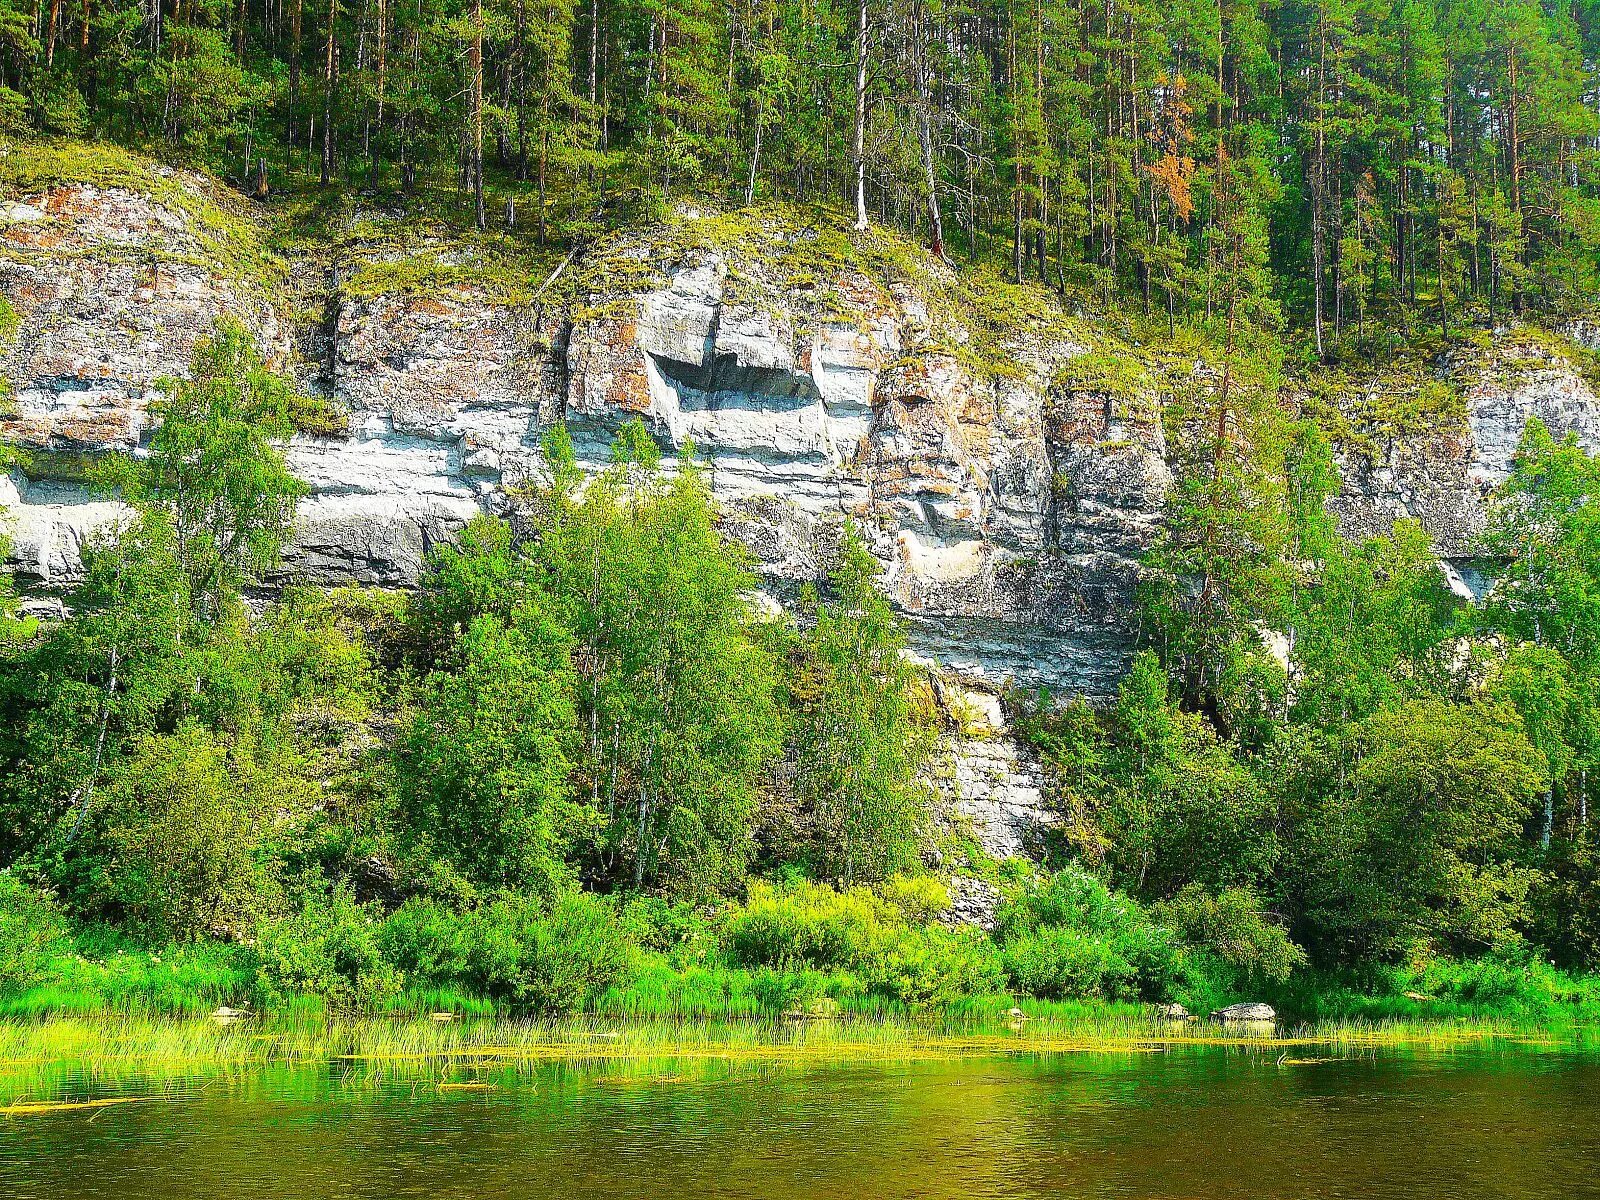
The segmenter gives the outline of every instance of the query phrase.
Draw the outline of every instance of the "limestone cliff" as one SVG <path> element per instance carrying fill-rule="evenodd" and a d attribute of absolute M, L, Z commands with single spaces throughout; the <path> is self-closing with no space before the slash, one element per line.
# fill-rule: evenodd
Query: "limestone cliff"
<path fill-rule="evenodd" d="M 193 231 L 193 209 L 123 188 L 61 183 L 12 199 L 0 229 L 0 286 L 19 322 L 0 364 L 14 391 L 0 434 L 33 453 L 7 484 L 15 565 L 24 586 L 43 593 L 72 586 L 82 538 L 115 507 L 77 483 L 77 453 L 138 452 L 149 431 L 148 405 L 161 377 L 182 371 L 194 344 L 224 312 L 243 320 L 272 355 L 349 415 L 345 434 L 295 437 L 289 461 L 310 486 L 283 574 L 315 581 L 403 585 L 415 579 L 428 548 L 482 509 L 505 509 L 511 490 L 539 473 L 542 431 L 564 420 L 585 462 L 601 462 L 615 428 L 638 415 L 669 448 L 692 442 L 707 462 L 731 532 L 750 547 L 779 599 L 824 570 L 846 518 L 858 521 L 886 566 L 885 584 L 929 656 L 996 683 L 1010 677 L 1103 694 L 1119 671 L 1137 557 L 1150 540 L 1169 480 L 1158 404 L 1075 388 L 1061 367 L 1086 350 L 1087 337 L 1042 298 L 1002 332 L 965 311 L 952 273 L 877 235 L 856 246 L 832 223 L 684 213 L 669 225 L 609 239 L 572 264 L 558 290 L 494 288 L 465 273 L 394 271 L 394 254 L 332 270 L 320 296 L 293 264 L 263 280 L 236 279 Z M 199 176 L 170 175 L 172 184 L 258 221 Z M 426 246 L 411 255 L 448 268 L 449 247 Z"/>
<path fill-rule="evenodd" d="M 1595 390 L 1600 368 L 1589 343 L 1593 335 L 1580 325 L 1567 338 L 1523 328 L 1481 332 L 1422 362 L 1342 379 L 1321 415 L 1336 434 L 1343 488 L 1332 506 L 1346 535 L 1363 536 L 1387 531 L 1397 517 L 1414 517 L 1428 530 L 1441 556 L 1472 572 L 1492 493 L 1505 479 L 1529 418 L 1540 418 L 1558 439 L 1571 433 L 1590 452 L 1600 450 L 1600 401 Z"/>
<path fill-rule="evenodd" d="M 961 277 L 887 234 L 854 235 L 828 215 L 682 212 L 668 223 L 603 239 L 566 264 L 491 270 L 448 236 L 392 236 L 405 220 L 376 210 L 346 212 L 339 248 L 263 250 L 274 218 L 197 174 L 150 168 L 148 182 L 47 180 L 6 197 L 0 212 L 0 291 L 17 317 L 0 357 L 12 394 L 0 409 L 0 436 L 24 448 L 24 463 L 0 484 L 21 584 L 45 596 L 71 588 L 83 537 L 116 506 L 82 487 L 79 455 L 140 451 L 159 379 L 183 371 L 195 342 L 225 313 L 246 323 L 271 359 L 348 415 L 345 433 L 295 437 L 289 459 L 311 488 L 282 573 L 314 581 L 403 585 L 415 579 L 427 550 L 481 509 L 506 510 L 518 485 L 538 476 L 542 431 L 564 420 L 584 460 L 597 464 L 620 423 L 641 416 L 668 448 L 691 442 L 707 462 L 731 532 L 751 548 L 778 600 L 823 571 L 847 517 L 865 529 L 922 652 L 971 679 L 1107 694 L 1124 662 L 1137 559 L 1154 536 L 1170 479 L 1160 384 L 1110 385 L 1082 363 L 1138 359 L 1142 352 L 1059 310 L 1045 294 Z M 1505 332 L 1396 376 L 1348 377 L 1318 400 L 1338 439 L 1345 486 L 1334 507 L 1348 532 L 1377 532 L 1401 514 L 1420 517 L 1449 558 L 1470 559 L 1489 490 L 1501 479 L 1528 416 L 1600 449 L 1600 404 L 1588 378 L 1587 334 L 1569 340 Z"/>

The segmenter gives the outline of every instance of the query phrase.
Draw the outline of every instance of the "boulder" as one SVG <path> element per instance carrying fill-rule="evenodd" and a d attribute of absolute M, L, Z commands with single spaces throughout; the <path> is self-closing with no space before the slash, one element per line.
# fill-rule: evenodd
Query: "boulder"
<path fill-rule="evenodd" d="M 1224 1023 L 1270 1023 L 1276 1021 L 1276 1013 L 1272 1007 L 1262 1002 L 1242 1002 L 1211 1012 L 1212 1020 Z"/>
<path fill-rule="evenodd" d="M 1160 1019 L 1168 1021 L 1188 1021 L 1194 1018 L 1182 1004 L 1172 1003 L 1157 1007 L 1156 1014 Z"/>

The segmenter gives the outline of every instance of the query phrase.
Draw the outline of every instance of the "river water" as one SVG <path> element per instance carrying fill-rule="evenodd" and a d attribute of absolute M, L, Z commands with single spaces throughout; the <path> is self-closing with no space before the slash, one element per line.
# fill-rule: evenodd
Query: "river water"
<path fill-rule="evenodd" d="M 465 1073 L 448 1083 L 353 1076 L 348 1066 L 241 1069 L 192 1080 L 119 1081 L 115 1089 L 89 1075 L 65 1081 L 66 1095 L 161 1095 L 139 1103 L 0 1117 L 0 1197 L 29 1200 L 113 1197 L 119 1200 L 278 1200 L 415 1197 L 688 1200 L 695 1197 L 817 1198 L 1148 1197 L 1200 1200 L 1332 1197 L 1444 1200 L 1523 1197 L 1600 1198 L 1600 1060 L 1591 1054 L 1479 1046 L 1457 1051 L 1381 1051 L 1323 1060 L 1255 1049 L 1188 1047 L 1155 1053 L 971 1056 L 944 1061 L 765 1064 L 671 1060 Z"/>

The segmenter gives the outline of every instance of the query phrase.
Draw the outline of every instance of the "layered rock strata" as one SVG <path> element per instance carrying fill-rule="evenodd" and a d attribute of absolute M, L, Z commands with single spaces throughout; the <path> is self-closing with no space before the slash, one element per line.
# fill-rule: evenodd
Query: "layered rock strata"
<path fill-rule="evenodd" d="M 506 292 L 456 270 L 433 285 L 350 289 L 337 281 L 288 303 L 278 274 L 239 268 L 258 248 L 231 244 L 267 220 L 202 177 L 154 168 L 150 192 L 64 183 L 0 207 L 0 291 L 14 312 L 0 361 L 12 394 L 0 409 L 0 435 L 26 454 L 1 487 L 14 564 L 24 588 L 60 596 L 78 579 L 83 540 L 118 507 L 82 485 L 82 456 L 142 452 L 162 379 L 185 371 L 195 344 L 224 314 L 243 322 L 272 361 L 348 414 L 346 434 L 295 437 L 289 461 L 310 486 L 283 568 L 284 578 L 403 586 L 416 580 L 428 550 L 481 510 L 506 511 L 518 486 L 539 478 L 544 431 L 564 421 L 585 464 L 599 468 L 621 423 L 640 417 L 668 450 L 692 444 L 706 463 L 729 530 L 756 555 L 767 589 L 780 601 L 827 569 L 845 521 L 856 521 L 884 566 L 883 587 L 910 620 L 919 650 L 974 680 L 1107 695 L 1124 663 L 1138 558 L 1154 537 L 1171 478 L 1160 396 L 1153 387 L 1097 385 L 1074 365 L 1106 351 L 1092 327 L 1029 313 L 1002 328 L 952 304 L 949 268 L 924 258 L 912 272 L 865 247 L 839 254 L 836 229 L 744 216 L 730 237 L 727 217 L 683 215 L 674 225 L 614 237 L 574 263 L 561 289 Z M 1375 379 L 1346 397 L 1356 411 L 1339 447 L 1344 489 L 1332 504 L 1347 533 L 1381 532 L 1400 516 L 1418 517 L 1449 559 L 1471 558 L 1493 487 L 1502 480 L 1529 417 L 1600 449 L 1600 404 L 1583 368 L 1585 328 L 1570 341 L 1505 334 L 1434 364 L 1422 384 Z M 1430 380 L 1446 402 L 1398 423 L 1382 415 Z"/>

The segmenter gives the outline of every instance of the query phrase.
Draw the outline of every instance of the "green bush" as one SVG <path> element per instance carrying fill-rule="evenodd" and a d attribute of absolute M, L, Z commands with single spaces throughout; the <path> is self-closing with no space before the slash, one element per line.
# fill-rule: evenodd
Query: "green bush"
<path fill-rule="evenodd" d="M 729 952 L 734 964 L 750 967 L 808 967 L 821 970 L 858 968 L 880 959 L 902 923 L 898 912 L 865 887 L 840 892 L 825 884 L 804 882 L 780 891 L 761 883 L 752 884 L 747 902 L 730 916 L 725 929 Z"/>
<path fill-rule="evenodd" d="M 1308 961 L 1304 950 L 1290 939 L 1285 929 L 1265 914 L 1256 895 L 1246 888 L 1228 888 L 1213 896 L 1198 885 L 1191 885 L 1153 909 L 1153 916 L 1173 930 L 1192 951 L 1213 957 L 1223 968 L 1232 972 L 1240 986 L 1264 980 L 1282 982 Z"/>
<path fill-rule="evenodd" d="M 817 1010 L 820 1002 L 837 1000 L 843 994 L 860 994 L 860 982 L 847 973 L 837 972 L 831 974 L 805 969 L 790 970 L 762 968 L 750 973 L 749 989 L 759 1011 L 767 1013 L 793 1013 Z"/>
<path fill-rule="evenodd" d="M 273 769 L 247 742 L 232 745 L 196 724 L 186 721 L 172 734 L 141 738 L 126 766 L 106 789 L 109 895 L 134 930 L 156 944 L 213 937 L 238 940 L 274 905 L 276 883 L 265 861 L 264 843 L 267 832 L 286 813 L 296 813 L 310 806 L 306 781 Z"/>
<path fill-rule="evenodd" d="M 964 999 L 1001 993 L 1006 989 L 1006 975 L 1000 956 L 992 941 L 978 929 L 933 926 L 905 929 L 865 980 L 869 991 L 912 1008 L 949 1008 Z"/>
<path fill-rule="evenodd" d="M 1103 995 L 1124 999 L 1136 990 L 1136 969 L 1105 940 L 1069 926 L 1050 926 L 1032 930 L 1011 942 L 1003 951 L 1003 962 L 1010 981 L 1018 991 L 1045 999 L 1076 999 Z"/>
<path fill-rule="evenodd" d="M 403 974 L 411 987 L 462 988 L 518 1008 L 544 1012 L 571 1012 L 593 1007 L 599 997 L 625 980 L 633 963 L 636 946 L 632 932 L 609 900 L 582 893 L 569 893 L 546 905 L 531 897 L 507 894 L 462 912 L 428 897 L 413 898 L 392 914 L 378 932 L 377 943 L 388 966 Z"/>
<path fill-rule="evenodd" d="M 348 889 L 341 888 L 326 896 L 314 895 L 291 917 L 265 923 L 259 941 L 258 984 L 266 1003 L 280 1003 L 295 995 L 313 995 L 336 1009 L 367 1009 L 399 991 L 399 975 L 381 954 L 377 918 L 370 907 L 359 904 Z"/>
<path fill-rule="evenodd" d="M 23 883 L 8 872 L 0 872 L 0 994 L 21 990 L 45 978 L 49 970 L 51 959 L 65 947 L 67 938 L 65 925 L 59 909 L 50 897 Z"/>
<path fill-rule="evenodd" d="M 409 899 L 385 920 L 378 933 L 378 944 L 384 960 L 403 973 L 410 985 L 443 986 L 457 984 L 466 978 L 471 953 L 470 918 L 429 895 Z"/>
<path fill-rule="evenodd" d="M 636 896 L 628 901 L 622 910 L 622 918 L 630 936 L 642 949 L 660 953 L 683 965 L 703 961 L 718 950 L 718 935 L 706 911 L 690 902 L 669 900 L 652 896 Z"/>
<path fill-rule="evenodd" d="M 1072 999 L 1099 996 L 1120 999 L 1160 999 L 1171 995 L 1182 966 L 1178 942 L 1167 929 L 1153 921 L 1140 905 L 1074 865 L 1052 875 L 1027 879 L 997 908 L 995 934 L 1009 979 L 1017 990 L 1043 998 Z"/>
<path fill-rule="evenodd" d="M 774 973 L 790 981 L 781 986 L 769 979 L 761 987 L 783 990 L 788 999 L 765 1006 L 781 1008 L 792 1004 L 800 979 L 832 973 L 836 980 L 827 993 L 836 1000 L 852 990 L 843 980 L 853 980 L 858 990 L 907 1007 L 945 1007 L 968 995 L 997 993 L 1004 987 L 1004 973 L 993 944 L 977 930 L 948 928 L 927 922 L 950 905 L 947 891 L 935 879 L 896 878 L 872 888 L 835 889 L 823 884 L 804 882 L 778 889 L 762 884 L 753 885 L 747 903 L 729 915 L 725 928 L 729 959 L 737 966 Z"/>
<path fill-rule="evenodd" d="M 586 1009 L 627 975 L 635 949 L 612 902 L 585 893 L 570 893 L 557 899 L 547 910 L 523 897 L 499 899 L 477 910 L 471 923 L 468 981 L 485 994 L 534 1011 L 569 1012 Z"/>

